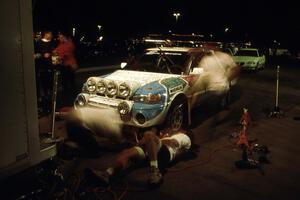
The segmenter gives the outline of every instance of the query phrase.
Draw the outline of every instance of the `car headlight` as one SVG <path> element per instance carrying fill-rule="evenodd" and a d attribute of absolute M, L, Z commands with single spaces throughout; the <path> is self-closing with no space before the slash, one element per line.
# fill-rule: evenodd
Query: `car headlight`
<path fill-rule="evenodd" d="M 112 96 L 116 95 L 117 91 L 117 85 L 112 81 L 111 81 L 107 83 L 107 91 L 106 91 L 108 96 Z"/>
<path fill-rule="evenodd" d="M 130 87 L 125 83 L 121 83 L 119 86 L 119 94 L 120 96 L 125 98 L 129 96 L 131 91 Z"/>
<path fill-rule="evenodd" d="M 152 103 L 158 103 L 161 99 L 161 95 L 159 94 L 150 94 L 144 95 L 141 94 L 133 96 L 133 100 L 137 102 Z"/>
<path fill-rule="evenodd" d="M 118 110 L 120 114 L 121 115 L 125 115 L 129 114 L 130 110 L 130 106 L 124 101 L 122 101 L 118 106 Z"/>
<path fill-rule="evenodd" d="M 86 87 L 89 92 L 91 92 L 91 93 L 96 91 L 96 87 L 97 79 L 96 77 L 92 77 L 88 79 L 86 83 Z"/>
<path fill-rule="evenodd" d="M 85 106 L 88 100 L 88 97 L 87 96 L 83 94 L 79 94 L 76 99 L 75 102 L 75 106 L 77 107 L 81 107 Z"/>
<path fill-rule="evenodd" d="M 100 94 L 105 94 L 105 93 L 107 89 L 106 85 L 104 81 L 105 80 L 100 80 L 99 82 L 98 80 L 97 87 L 97 92 Z"/>

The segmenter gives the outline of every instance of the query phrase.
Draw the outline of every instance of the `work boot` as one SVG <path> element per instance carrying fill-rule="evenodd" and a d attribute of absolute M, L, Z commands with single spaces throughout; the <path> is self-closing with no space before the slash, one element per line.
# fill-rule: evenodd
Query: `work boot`
<path fill-rule="evenodd" d="M 162 176 L 161 172 L 160 171 L 157 167 L 151 166 L 150 168 L 150 172 L 149 176 L 148 183 L 151 187 L 157 186 L 161 184 L 163 179 Z"/>
<path fill-rule="evenodd" d="M 85 172 L 86 176 L 91 177 L 96 181 L 94 182 L 96 182 L 104 186 L 108 186 L 110 183 L 110 176 L 107 171 L 94 170 L 90 169 L 86 169 Z"/>

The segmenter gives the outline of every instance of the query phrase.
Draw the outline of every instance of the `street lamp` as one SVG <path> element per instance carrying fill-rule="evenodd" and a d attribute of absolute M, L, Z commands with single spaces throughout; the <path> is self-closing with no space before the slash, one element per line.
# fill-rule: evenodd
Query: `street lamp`
<path fill-rule="evenodd" d="M 76 28 L 74 28 L 76 27 L 72 28 L 72 36 L 74 37 L 76 33 Z"/>
<path fill-rule="evenodd" d="M 178 18 L 182 15 L 178 12 L 174 12 L 176 13 L 173 13 L 173 15 L 176 19 L 176 24 L 178 22 Z"/>

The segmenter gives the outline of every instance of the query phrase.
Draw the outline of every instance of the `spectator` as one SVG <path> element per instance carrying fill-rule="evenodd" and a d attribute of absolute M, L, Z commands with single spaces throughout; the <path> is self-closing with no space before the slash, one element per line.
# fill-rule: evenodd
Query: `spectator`
<path fill-rule="evenodd" d="M 65 33 L 60 32 L 58 35 L 58 46 L 54 49 L 54 53 L 59 55 L 60 61 L 61 61 L 60 65 L 62 84 L 62 98 L 63 104 L 70 105 L 72 104 L 75 97 L 75 71 L 77 70 L 78 66 L 77 61 L 75 57 L 75 46 L 71 38 Z"/>
<path fill-rule="evenodd" d="M 55 48 L 55 44 L 53 40 L 53 35 L 51 31 L 45 31 L 42 36 L 42 39 L 38 40 L 35 44 L 35 52 L 34 56 L 36 64 L 36 78 L 37 94 L 38 100 L 39 114 L 49 114 L 51 111 L 52 99 L 53 77 L 53 66 L 51 62 L 51 54 L 54 48 Z"/>

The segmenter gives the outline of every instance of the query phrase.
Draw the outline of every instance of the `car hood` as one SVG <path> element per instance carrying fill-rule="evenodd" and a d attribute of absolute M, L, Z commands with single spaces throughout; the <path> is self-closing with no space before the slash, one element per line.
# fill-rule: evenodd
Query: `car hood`
<path fill-rule="evenodd" d="M 244 56 L 234 56 L 233 58 L 235 62 L 251 62 L 249 61 L 253 62 L 257 62 L 259 59 L 259 57 Z"/>
<path fill-rule="evenodd" d="M 130 85 L 133 90 L 135 90 L 140 87 L 147 84 L 155 81 L 159 81 L 166 78 L 175 77 L 180 77 L 180 75 L 168 74 L 163 73 L 145 72 L 140 71 L 124 70 L 118 70 L 104 77 L 106 80 L 111 80 L 120 83 L 125 82 L 129 85 Z"/>

